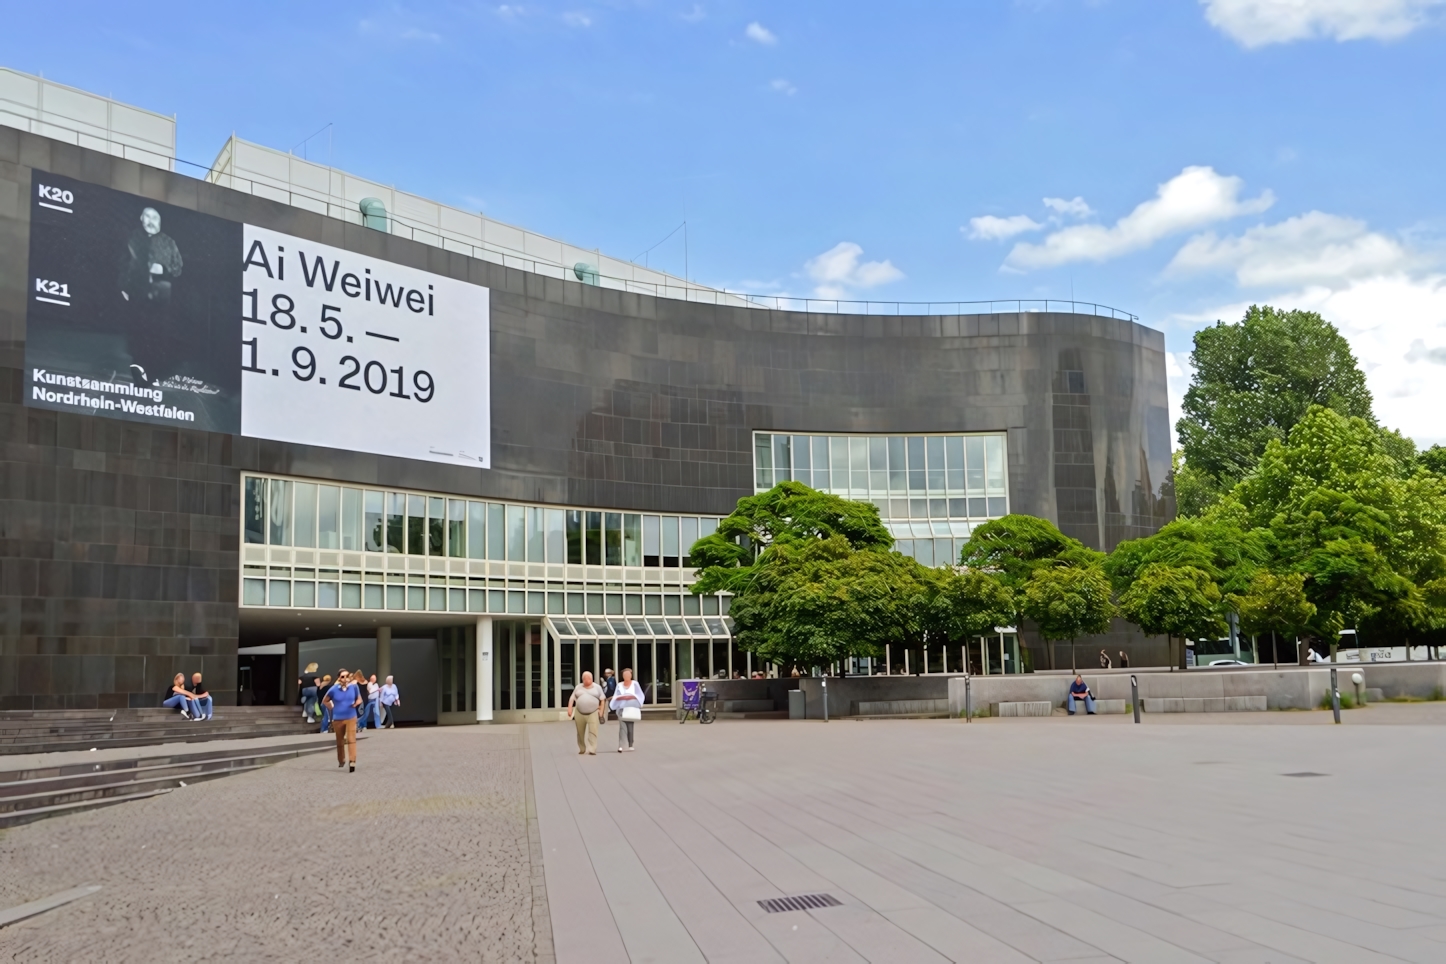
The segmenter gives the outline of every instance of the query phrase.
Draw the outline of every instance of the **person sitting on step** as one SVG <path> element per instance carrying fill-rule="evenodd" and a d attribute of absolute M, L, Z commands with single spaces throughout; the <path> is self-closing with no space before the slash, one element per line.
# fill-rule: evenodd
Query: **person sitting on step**
<path fill-rule="evenodd" d="M 202 675 L 199 671 L 192 675 L 190 690 L 193 694 L 196 704 L 198 719 L 208 720 L 212 719 L 214 714 L 214 701 L 202 680 Z"/>
<path fill-rule="evenodd" d="M 182 718 L 188 720 L 200 717 L 194 694 L 186 688 L 184 673 L 177 673 L 173 678 L 171 685 L 163 695 L 162 706 L 168 708 L 179 708 Z"/>

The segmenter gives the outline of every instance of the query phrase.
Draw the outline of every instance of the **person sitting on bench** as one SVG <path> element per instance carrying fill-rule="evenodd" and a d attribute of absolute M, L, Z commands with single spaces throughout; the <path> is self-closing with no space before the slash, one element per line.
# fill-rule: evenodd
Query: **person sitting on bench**
<path fill-rule="evenodd" d="M 1087 715 L 1095 715 L 1095 702 L 1088 687 L 1080 675 L 1076 675 L 1070 686 L 1066 707 L 1069 715 L 1076 715 L 1076 701 L 1082 699 L 1085 704 Z"/>

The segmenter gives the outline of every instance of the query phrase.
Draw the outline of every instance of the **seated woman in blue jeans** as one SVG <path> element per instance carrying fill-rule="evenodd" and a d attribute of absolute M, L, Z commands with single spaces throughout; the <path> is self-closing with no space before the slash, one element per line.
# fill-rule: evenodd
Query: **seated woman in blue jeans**
<path fill-rule="evenodd" d="M 1095 702 L 1087 686 L 1080 675 L 1076 675 L 1074 680 L 1071 684 L 1066 706 L 1069 715 L 1076 715 L 1076 700 L 1083 700 L 1085 704 L 1088 715 L 1095 715 Z"/>
<path fill-rule="evenodd" d="M 162 706 L 169 708 L 179 708 L 183 718 L 189 720 L 198 719 L 200 715 L 199 708 L 194 694 L 186 689 L 184 673 L 176 673 L 171 686 L 163 696 Z"/>

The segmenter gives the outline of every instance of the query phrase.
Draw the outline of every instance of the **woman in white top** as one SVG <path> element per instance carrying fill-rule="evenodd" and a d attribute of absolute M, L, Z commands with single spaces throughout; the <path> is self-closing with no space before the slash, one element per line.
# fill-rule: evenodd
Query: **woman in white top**
<path fill-rule="evenodd" d="M 633 751 L 634 724 L 641 719 L 641 709 L 644 699 L 644 694 L 640 685 L 633 681 L 633 674 L 631 668 L 624 668 L 622 672 L 622 677 L 613 696 L 609 702 L 609 708 L 618 713 L 619 725 L 619 739 L 618 752 L 623 752 L 625 739 L 627 751 Z"/>

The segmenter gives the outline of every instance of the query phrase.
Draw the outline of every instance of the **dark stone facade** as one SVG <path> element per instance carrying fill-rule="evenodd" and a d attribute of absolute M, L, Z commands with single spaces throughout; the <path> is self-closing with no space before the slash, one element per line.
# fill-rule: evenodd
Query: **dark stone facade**
<path fill-rule="evenodd" d="M 619 509 L 726 514 L 751 488 L 752 431 L 884 433 L 1007 430 L 1011 508 L 1056 520 L 1065 531 L 1099 548 L 1154 531 L 1174 514 L 1167 486 L 1169 439 L 1163 334 L 1133 322 L 1093 316 L 1049 313 L 942 316 L 858 316 L 719 307 L 614 291 L 511 269 L 0 126 L 0 531 L 0 709 L 153 705 L 174 672 L 202 670 L 221 701 L 235 691 L 240 471 L 245 469 L 468 495 Z M 485 285 L 492 290 L 493 469 L 488 471 L 26 408 L 22 396 L 31 171 L 50 171 Z"/>

